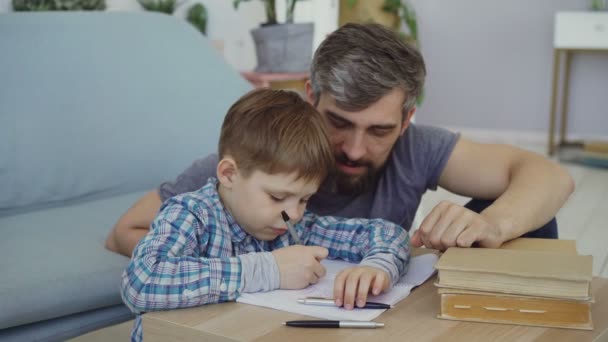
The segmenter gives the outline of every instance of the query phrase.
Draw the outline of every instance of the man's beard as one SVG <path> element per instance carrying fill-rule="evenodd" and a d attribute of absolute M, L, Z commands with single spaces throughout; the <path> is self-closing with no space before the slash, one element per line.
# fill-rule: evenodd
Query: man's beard
<path fill-rule="evenodd" d="M 354 176 L 354 175 L 344 173 L 338 169 L 335 175 L 335 188 L 337 193 L 345 195 L 358 195 L 367 192 L 376 184 L 380 172 L 380 168 L 376 168 L 371 162 L 363 160 L 357 161 L 349 160 L 347 156 L 343 153 L 335 157 L 337 162 L 352 167 L 365 167 L 365 171 L 363 174 Z"/>

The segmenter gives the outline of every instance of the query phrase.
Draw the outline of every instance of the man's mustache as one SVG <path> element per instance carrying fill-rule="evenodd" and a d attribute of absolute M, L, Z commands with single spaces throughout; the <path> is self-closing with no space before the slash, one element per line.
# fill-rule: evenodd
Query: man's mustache
<path fill-rule="evenodd" d="M 348 166 L 351 167 L 360 167 L 362 166 L 370 168 L 374 165 L 369 161 L 364 160 L 360 160 L 354 161 L 349 159 L 346 155 L 342 153 L 342 154 L 338 155 L 335 157 L 338 162 Z"/>

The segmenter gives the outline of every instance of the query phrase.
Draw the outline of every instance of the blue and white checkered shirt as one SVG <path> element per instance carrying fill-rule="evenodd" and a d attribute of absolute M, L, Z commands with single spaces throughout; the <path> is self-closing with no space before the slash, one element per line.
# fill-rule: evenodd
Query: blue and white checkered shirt
<path fill-rule="evenodd" d="M 122 276 L 121 296 L 126 305 L 137 314 L 131 339 L 139 342 L 142 338 L 141 314 L 148 311 L 190 307 L 235 300 L 243 292 L 277 289 L 280 284 L 245 284 L 244 279 L 256 279 L 242 273 L 255 271 L 251 265 L 251 257 L 258 257 L 253 263 L 271 263 L 270 269 L 279 270 L 273 257 L 269 258 L 271 251 L 294 244 L 290 234 L 284 234 L 271 241 L 260 241 L 245 232 L 221 202 L 217 190 L 217 179 L 211 177 L 207 184 L 197 191 L 183 194 L 168 199 L 153 222 L 149 233 L 135 248 L 131 261 Z M 307 211 L 299 223 L 294 225 L 302 244 L 328 248 L 330 259 L 340 259 L 382 268 L 390 275 L 394 284 L 405 273 L 409 260 L 409 240 L 407 232 L 399 226 L 381 219 L 346 219 L 326 216 L 322 217 Z"/>

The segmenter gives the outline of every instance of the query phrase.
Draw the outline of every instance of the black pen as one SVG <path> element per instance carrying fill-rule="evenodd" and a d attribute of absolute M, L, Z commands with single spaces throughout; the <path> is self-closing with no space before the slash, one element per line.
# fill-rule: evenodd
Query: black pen
<path fill-rule="evenodd" d="M 296 244 L 300 244 L 300 240 L 295 229 L 291 223 L 290 222 L 290 218 L 286 211 L 282 211 L 281 214 L 283 219 L 287 226 L 288 230 L 292 237 L 292 238 Z"/>
<path fill-rule="evenodd" d="M 336 305 L 333 299 L 328 298 L 306 297 L 308 298 L 298 299 L 298 303 L 303 304 L 309 305 L 330 306 L 336 306 Z M 366 309 L 389 309 L 393 306 L 386 304 L 382 303 L 370 302 L 366 302 L 365 307 L 359 307 L 355 306 L 355 308 Z"/>
<path fill-rule="evenodd" d="M 296 321 L 288 321 L 282 324 L 290 327 L 313 328 L 362 328 L 373 329 L 379 327 L 384 327 L 384 323 L 379 323 L 371 321 L 346 321 L 324 320 L 300 320 Z"/>

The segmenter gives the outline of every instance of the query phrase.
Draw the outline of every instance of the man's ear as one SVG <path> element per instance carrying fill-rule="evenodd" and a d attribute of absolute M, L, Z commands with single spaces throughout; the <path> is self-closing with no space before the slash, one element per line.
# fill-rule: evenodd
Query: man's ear
<path fill-rule="evenodd" d="M 218 164 L 216 171 L 219 182 L 226 188 L 231 189 L 233 185 L 238 171 L 237 166 L 235 160 L 228 156 L 221 160 Z"/>
<path fill-rule="evenodd" d="M 306 98 L 309 103 L 314 106 L 315 104 L 315 99 L 316 101 L 310 80 L 307 80 L 305 84 L 305 86 Z"/>
<path fill-rule="evenodd" d="M 401 129 L 400 135 L 403 135 L 405 131 L 411 122 L 412 119 L 416 111 L 416 106 L 413 106 L 406 115 L 405 119 L 403 121 Z"/>

